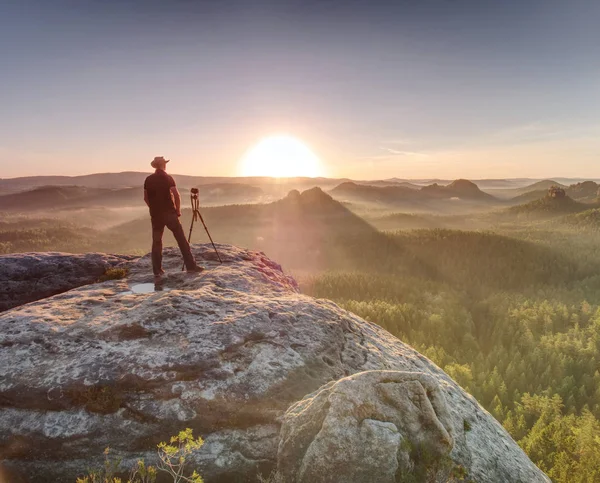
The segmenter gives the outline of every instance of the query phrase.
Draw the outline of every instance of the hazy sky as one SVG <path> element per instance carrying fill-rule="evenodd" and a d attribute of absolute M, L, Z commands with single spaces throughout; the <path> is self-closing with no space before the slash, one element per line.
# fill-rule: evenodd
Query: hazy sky
<path fill-rule="evenodd" d="M 303 0 L 171 0 L 0 0 L 0 177 L 43 174 L 78 174 L 104 171 L 149 170 L 148 162 L 157 154 L 171 158 L 171 172 L 201 175 L 235 175 L 245 150 L 269 134 L 286 133 L 300 138 L 321 158 L 325 175 L 361 178 L 575 176 L 600 178 L 600 1 L 594 0 Z"/>

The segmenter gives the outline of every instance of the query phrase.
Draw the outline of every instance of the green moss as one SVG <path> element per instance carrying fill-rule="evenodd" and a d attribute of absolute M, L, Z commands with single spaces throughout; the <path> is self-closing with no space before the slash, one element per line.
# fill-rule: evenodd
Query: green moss
<path fill-rule="evenodd" d="M 110 268 L 105 271 L 105 273 L 100 277 L 100 281 L 103 282 L 111 280 L 118 280 L 126 278 L 128 274 L 128 269 L 124 268 Z"/>

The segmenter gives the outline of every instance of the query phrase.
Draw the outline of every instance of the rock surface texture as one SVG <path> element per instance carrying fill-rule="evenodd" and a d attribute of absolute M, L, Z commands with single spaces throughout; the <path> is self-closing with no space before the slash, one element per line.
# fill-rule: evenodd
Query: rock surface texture
<path fill-rule="evenodd" d="M 394 483 L 402 480 L 403 475 L 412 475 L 418 481 L 447 481 L 452 472 L 463 471 L 459 465 L 454 465 L 448 456 L 453 446 L 454 429 L 442 390 L 433 377 L 420 372 L 380 371 L 366 371 L 329 383 L 291 407 L 283 418 L 278 456 L 278 469 L 280 477 L 285 481 L 306 483 L 319 481 L 322 475 L 336 475 L 336 480 L 347 483 L 374 481 L 381 483 Z"/>
<path fill-rule="evenodd" d="M 126 265 L 133 257 L 119 256 L 96 253 L 77 255 L 62 253 L 23 253 L 23 254 L 0 255 L 0 312 L 34 301 L 49 297 L 93 282 L 103 275 L 107 269 Z"/>
<path fill-rule="evenodd" d="M 151 281 L 150 258 L 145 256 L 133 264 L 128 278 L 89 285 L 0 313 L 0 471 L 34 482 L 72 482 L 88 468 L 101 463 L 106 446 L 127 465 L 142 456 L 153 462 L 156 444 L 188 426 L 205 439 L 205 445 L 193 455 L 192 463 L 208 482 L 257 481 L 257 475 L 277 470 L 284 482 L 402 482 L 426 473 L 436 479 L 457 468 L 475 482 L 549 482 L 498 423 L 436 365 L 382 329 L 328 302 L 299 294 L 296 282 L 264 255 L 227 246 L 219 246 L 224 263 L 219 265 L 211 246 L 193 246 L 196 259 L 209 269 L 201 274 L 188 275 L 180 272 L 181 262 L 177 249 L 166 249 L 164 263 L 167 274 L 164 291 L 138 294 L 130 291 L 136 284 Z"/>

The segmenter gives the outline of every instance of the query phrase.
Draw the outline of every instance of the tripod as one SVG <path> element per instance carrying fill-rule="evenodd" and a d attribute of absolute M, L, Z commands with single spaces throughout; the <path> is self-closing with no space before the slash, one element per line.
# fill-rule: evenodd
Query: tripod
<path fill-rule="evenodd" d="M 192 188 L 190 192 L 190 197 L 192 209 L 192 219 L 188 239 L 188 243 L 192 242 L 191 241 L 192 232 L 195 221 L 201 221 L 207 234 L 216 253 L 218 259 L 220 263 L 223 263 L 218 251 L 213 241 L 209 231 L 199 210 L 199 190 L 196 188 Z M 183 271 L 185 268 L 185 263 L 181 270 Z"/>

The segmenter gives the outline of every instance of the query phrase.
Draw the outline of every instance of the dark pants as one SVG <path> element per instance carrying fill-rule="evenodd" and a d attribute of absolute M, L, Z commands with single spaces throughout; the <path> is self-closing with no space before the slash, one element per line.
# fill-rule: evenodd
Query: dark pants
<path fill-rule="evenodd" d="M 182 226 L 176 213 L 167 213 L 159 216 L 155 216 L 151 218 L 152 226 L 152 255 L 153 273 L 158 276 L 162 271 L 162 238 L 165 226 L 172 232 L 179 246 L 187 269 L 192 269 L 197 266 L 191 251 L 190 246 L 185 236 Z"/>

